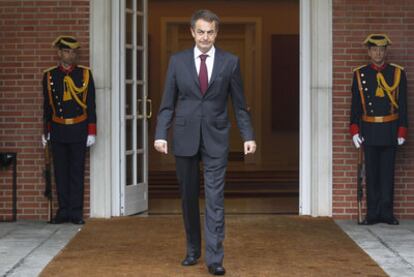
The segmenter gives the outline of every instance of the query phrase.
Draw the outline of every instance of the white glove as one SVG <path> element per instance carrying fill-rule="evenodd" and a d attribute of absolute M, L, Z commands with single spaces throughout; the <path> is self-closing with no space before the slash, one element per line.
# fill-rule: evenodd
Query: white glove
<path fill-rule="evenodd" d="M 50 133 L 48 133 L 47 136 L 47 138 L 43 133 L 41 139 L 42 139 L 41 143 L 42 143 L 43 148 L 45 148 L 47 144 L 50 139 Z"/>
<path fill-rule="evenodd" d="M 400 145 L 400 146 L 404 144 L 405 142 L 405 138 L 401 137 L 398 137 L 397 142 L 398 140 L 398 145 Z"/>
<path fill-rule="evenodd" d="M 168 147 L 167 142 L 166 140 L 158 139 L 160 140 L 155 140 L 154 143 L 154 147 L 157 151 L 161 153 L 168 154 Z"/>
<path fill-rule="evenodd" d="M 352 138 L 354 144 L 357 149 L 360 148 L 361 144 L 363 143 L 364 139 L 359 136 L 359 134 L 355 134 Z"/>
<path fill-rule="evenodd" d="M 88 147 L 92 146 L 95 142 L 96 140 L 96 136 L 94 135 L 88 135 L 86 145 Z"/>

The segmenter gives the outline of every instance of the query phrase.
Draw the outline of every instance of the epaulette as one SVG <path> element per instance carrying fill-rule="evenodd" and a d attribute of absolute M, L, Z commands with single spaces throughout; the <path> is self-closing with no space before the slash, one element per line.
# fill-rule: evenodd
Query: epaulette
<path fill-rule="evenodd" d="M 57 68 L 57 66 L 53 66 L 43 71 L 43 73 L 46 73 L 56 68 Z"/>
<path fill-rule="evenodd" d="M 403 69 L 405 68 L 399 65 L 394 63 L 391 63 L 389 64 L 395 67 L 400 68 L 401 70 L 405 70 Z"/>
<path fill-rule="evenodd" d="M 361 65 L 361 66 L 354 68 L 353 71 L 354 72 L 362 68 L 368 66 L 366 65 Z"/>
<path fill-rule="evenodd" d="M 80 65 L 76 65 L 79 67 L 85 69 L 90 70 L 90 68 L 86 66 Z"/>

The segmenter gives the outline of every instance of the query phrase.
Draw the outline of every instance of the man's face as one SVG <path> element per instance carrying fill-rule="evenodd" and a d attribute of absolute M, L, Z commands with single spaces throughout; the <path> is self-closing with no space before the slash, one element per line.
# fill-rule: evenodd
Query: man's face
<path fill-rule="evenodd" d="M 75 63 L 77 57 L 77 53 L 76 49 L 73 49 L 63 48 L 58 50 L 58 55 L 60 59 L 62 64 L 65 66 L 69 66 Z"/>
<path fill-rule="evenodd" d="M 208 22 L 202 19 L 200 19 L 195 22 L 195 27 L 191 28 L 191 32 L 194 39 L 196 45 L 199 50 L 204 53 L 208 52 L 214 44 L 217 36 L 216 24 L 213 20 L 213 22 Z"/>
<path fill-rule="evenodd" d="M 379 66 L 383 65 L 385 61 L 387 50 L 388 49 L 384 46 L 372 46 L 368 48 L 368 54 L 371 59 L 372 63 Z"/>

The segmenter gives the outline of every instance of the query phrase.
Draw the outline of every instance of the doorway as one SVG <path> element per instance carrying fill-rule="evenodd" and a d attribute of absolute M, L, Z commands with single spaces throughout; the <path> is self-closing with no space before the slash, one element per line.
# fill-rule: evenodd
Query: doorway
<path fill-rule="evenodd" d="M 279 159 L 271 161 L 271 168 L 284 169 L 298 169 L 300 164 L 300 194 L 299 215 L 332 216 L 332 53 L 332 5 L 330 1 L 321 1 L 313 2 L 301 0 L 259 1 L 234 1 L 204 1 L 202 7 L 218 11 L 220 16 L 262 16 L 262 91 L 263 95 L 262 115 L 269 115 L 271 106 L 269 99 L 271 75 L 270 66 L 270 34 L 300 34 L 300 160 L 298 143 L 288 135 L 273 134 L 269 125 L 263 117 L 262 129 L 263 137 L 271 140 L 270 149 L 274 152 L 268 155 Z M 91 153 L 90 181 L 91 185 L 90 206 L 90 216 L 95 217 L 121 216 L 120 189 L 121 184 L 120 177 L 121 166 L 119 146 L 121 142 L 118 137 L 121 129 L 120 123 L 119 74 L 121 69 L 117 65 L 123 50 L 119 48 L 119 28 L 123 23 L 120 19 L 125 1 L 91 0 L 90 64 L 94 71 L 97 87 L 97 111 L 100 123 L 98 130 L 99 139 Z M 161 42 L 156 34 L 160 32 L 160 17 L 175 16 L 189 16 L 201 5 L 196 1 L 181 0 L 177 1 L 151 0 L 143 13 L 149 14 L 145 35 L 148 40 L 148 71 L 149 77 L 148 90 L 151 95 L 162 90 L 159 72 Z M 154 123 L 149 121 L 150 130 L 148 139 L 149 163 L 154 160 L 152 149 L 153 134 L 152 130 Z M 153 102 L 154 113 L 157 109 L 157 104 Z M 261 166 L 266 157 L 262 155 Z M 261 151 L 265 154 L 271 151 Z"/>

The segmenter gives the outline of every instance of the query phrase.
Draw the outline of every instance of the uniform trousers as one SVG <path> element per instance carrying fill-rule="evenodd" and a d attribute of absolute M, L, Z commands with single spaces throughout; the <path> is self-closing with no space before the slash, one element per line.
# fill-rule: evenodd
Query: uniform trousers
<path fill-rule="evenodd" d="M 385 220 L 393 217 L 394 180 L 394 173 L 396 150 L 396 146 L 364 146 L 366 174 L 366 182 L 367 186 L 366 190 L 367 202 L 367 220 Z"/>
<path fill-rule="evenodd" d="M 83 215 L 84 182 L 85 155 L 86 153 L 86 142 L 70 143 L 52 142 L 52 147 L 55 178 L 56 183 L 59 207 L 57 214 L 57 216 L 66 219 L 82 219 Z"/>

